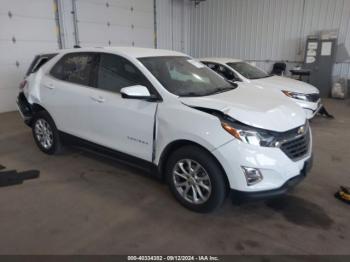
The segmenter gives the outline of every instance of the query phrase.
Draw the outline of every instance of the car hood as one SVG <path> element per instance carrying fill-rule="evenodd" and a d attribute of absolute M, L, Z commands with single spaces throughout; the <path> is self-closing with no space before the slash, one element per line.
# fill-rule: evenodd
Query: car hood
<path fill-rule="evenodd" d="M 181 102 L 188 106 L 212 109 L 220 111 L 236 120 L 248 125 L 268 130 L 282 132 L 292 129 L 305 124 L 306 116 L 304 112 L 299 106 L 282 94 L 277 93 L 261 87 L 258 88 L 249 84 L 241 83 L 236 89 L 214 95 L 202 97 L 180 97 Z"/>
<path fill-rule="evenodd" d="M 252 85 L 253 84 L 260 85 L 264 87 L 273 88 L 279 90 L 283 90 L 300 93 L 308 94 L 315 93 L 319 93 L 319 90 L 315 87 L 307 83 L 293 79 L 285 77 L 275 76 L 271 76 L 273 77 L 269 77 L 260 79 L 251 80 Z"/>

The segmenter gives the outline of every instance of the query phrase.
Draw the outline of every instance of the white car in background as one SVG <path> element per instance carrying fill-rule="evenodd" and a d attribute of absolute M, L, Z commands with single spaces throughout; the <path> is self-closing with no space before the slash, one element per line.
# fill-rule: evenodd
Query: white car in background
<path fill-rule="evenodd" d="M 241 60 L 228 58 L 200 58 L 199 60 L 210 68 L 218 73 L 228 80 L 233 81 L 239 81 L 256 85 L 275 90 L 281 91 L 304 109 L 308 120 L 314 117 L 322 107 L 319 91 L 316 87 L 301 81 L 285 77 L 270 75 L 258 68 L 248 63 Z"/>
<path fill-rule="evenodd" d="M 312 137 L 308 122 L 301 108 L 284 96 L 276 93 L 259 90 L 246 83 L 233 84 L 228 82 L 203 64 L 181 53 L 163 50 L 122 47 L 82 48 L 37 56 L 29 70 L 26 79 L 22 84 L 17 103 L 25 123 L 31 127 L 35 143 L 44 153 L 54 154 L 60 151 L 63 141 L 72 143 L 76 141 L 105 153 L 147 168 L 166 180 L 176 199 L 187 208 L 200 212 L 208 212 L 220 206 L 230 191 L 236 199 L 269 197 L 282 194 L 302 180 L 312 166 Z"/>

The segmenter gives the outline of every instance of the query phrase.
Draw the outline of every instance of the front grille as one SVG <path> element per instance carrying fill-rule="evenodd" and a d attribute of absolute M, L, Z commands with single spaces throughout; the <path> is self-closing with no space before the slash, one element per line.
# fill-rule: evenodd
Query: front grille
<path fill-rule="evenodd" d="M 316 93 L 312 94 L 307 94 L 306 96 L 308 101 L 312 102 L 316 102 L 320 99 L 320 95 Z"/>
<path fill-rule="evenodd" d="M 286 141 L 281 144 L 281 149 L 287 156 L 293 160 L 297 160 L 301 158 L 307 154 L 309 149 L 310 139 L 310 132 L 308 128 L 307 127 L 304 134 L 297 136 Z"/>

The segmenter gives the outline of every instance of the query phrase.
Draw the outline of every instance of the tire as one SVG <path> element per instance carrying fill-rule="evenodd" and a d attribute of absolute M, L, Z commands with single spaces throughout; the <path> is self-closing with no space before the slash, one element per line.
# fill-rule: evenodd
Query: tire
<path fill-rule="evenodd" d="M 169 186 L 176 199 L 185 207 L 193 211 L 201 213 L 208 213 L 213 211 L 221 206 L 225 199 L 227 190 L 225 179 L 225 175 L 215 158 L 210 153 L 199 147 L 190 145 L 182 147 L 175 151 L 168 160 L 166 166 L 166 179 Z"/>
<path fill-rule="evenodd" d="M 59 132 L 53 120 L 49 114 L 45 111 L 41 111 L 36 113 L 32 125 L 32 132 L 34 140 L 37 145 L 41 151 L 45 153 L 50 155 L 57 154 L 62 152 L 62 145 L 60 139 Z"/>

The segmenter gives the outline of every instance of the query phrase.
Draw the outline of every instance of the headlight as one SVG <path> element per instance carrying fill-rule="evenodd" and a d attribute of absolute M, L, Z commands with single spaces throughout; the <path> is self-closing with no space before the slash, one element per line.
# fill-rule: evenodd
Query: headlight
<path fill-rule="evenodd" d="M 278 141 L 276 139 L 273 135 L 266 131 L 260 130 L 253 127 L 251 127 L 239 124 L 233 123 L 232 122 L 223 120 L 221 123 L 222 126 L 225 130 L 236 138 L 245 143 L 246 143 L 258 146 L 271 147 L 275 147 L 279 145 Z"/>
<path fill-rule="evenodd" d="M 287 96 L 291 98 L 297 99 L 299 100 L 308 101 L 308 97 L 305 94 L 293 92 L 283 90 L 282 92 Z"/>

